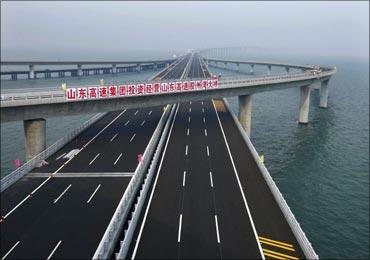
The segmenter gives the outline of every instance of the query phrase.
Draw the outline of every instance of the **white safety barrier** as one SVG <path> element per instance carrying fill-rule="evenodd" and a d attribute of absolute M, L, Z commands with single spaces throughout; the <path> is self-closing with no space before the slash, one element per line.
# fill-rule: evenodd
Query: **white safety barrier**
<path fill-rule="evenodd" d="M 74 138 L 85 129 L 90 126 L 107 113 L 100 113 L 95 115 L 81 125 L 65 136 L 57 141 L 53 144 L 18 168 L 8 175 L 1 179 L 1 192 L 3 191 L 18 180 L 31 171 L 34 167 L 47 158 L 57 151 Z"/>
<path fill-rule="evenodd" d="M 256 150 L 246 133 L 242 127 L 239 121 L 229 106 L 228 101 L 224 98 L 223 100 L 233 119 L 238 128 L 254 159 L 266 182 L 276 201 L 284 215 L 291 229 L 303 251 L 307 259 L 317 259 L 319 258 L 298 222 L 295 217 L 287 203 L 271 176 L 264 164 L 262 163 Z"/>
<path fill-rule="evenodd" d="M 163 133 L 163 130 L 169 117 L 173 112 L 173 106 L 167 105 L 166 109 L 161 118 L 154 132 L 142 157 L 142 159 L 135 171 L 135 173 L 125 191 L 100 242 L 94 254 L 93 259 L 107 259 L 111 257 L 113 253 L 120 236 L 121 232 L 126 221 L 131 208 L 137 196 L 138 191 L 142 184 L 153 155 L 159 140 Z M 129 219 L 129 226 L 131 221 Z"/>

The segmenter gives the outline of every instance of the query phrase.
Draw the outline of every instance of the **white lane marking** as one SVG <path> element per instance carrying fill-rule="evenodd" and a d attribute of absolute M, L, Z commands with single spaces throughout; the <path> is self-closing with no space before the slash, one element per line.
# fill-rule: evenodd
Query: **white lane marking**
<path fill-rule="evenodd" d="M 125 126 L 127 126 L 130 121 L 129 119 L 124 125 Z"/>
<path fill-rule="evenodd" d="M 135 134 L 131 137 L 130 141 L 131 143 L 134 138 L 135 138 L 136 134 Z"/>
<path fill-rule="evenodd" d="M 203 119 L 203 123 L 206 123 L 205 118 L 204 116 Z"/>
<path fill-rule="evenodd" d="M 182 182 L 184 188 L 185 186 L 186 172 L 187 171 L 184 171 L 183 176 L 183 184 Z"/>
<path fill-rule="evenodd" d="M 185 154 L 186 156 L 188 153 L 188 145 L 186 145 Z"/>
<path fill-rule="evenodd" d="M 97 158 L 98 157 L 100 156 L 100 153 L 99 153 L 90 161 L 89 165 L 91 165 Z"/>
<path fill-rule="evenodd" d="M 117 162 L 118 162 L 122 155 L 122 153 L 119 154 L 121 155 L 119 155 L 114 163 L 115 166 Z"/>
<path fill-rule="evenodd" d="M 100 188 L 101 184 L 99 184 L 90 197 L 87 202 L 88 203 L 89 203 L 95 194 L 98 190 Z"/>
<path fill-rule="evenodd" d="M 187 130 L 187 136 L 189 136 L 189 127 Z"/>
<path fill-rule="evenodd" d="M 201 105 L 203 106 L 203 101 L 201 101 Z"/>
<path fill-rule="evenodd" d="M 141 125 L 142 127 L 145 123 L 145 120 L 143 120 L 143 123 L 142 121 Z"/>
<path fill-rule="evenodd" d="M 191 118 L 189 115 L 188 120 L 189 123 L 191 119 Z"/>
<path fill-rule="evenodd" d="M 66 154 L 67 153 L 64 153 L 62 154 L 55 159 L 58 160 Z"/>
<path fill-rule="evenodd" d="M 210 180 L 211 186 L 213 189 L 213 183 L 212 172 L 210 172 L 209 174 L 210 176 Z"/>
<path fill-rule="evenodd" d="M 138 110 L 134 113 L 134 115 L 138 115 L 136 114 L 140 111 Z"/>
<path fill-rule="evenodd" d="M 192 101 L 190 101 L 189 103 L 191 106 L 192 102 Z"/>
<path fill-rule="evenodd" d="M 204 129 L 205 136 L 207 136 L 207 131 L 208 130 Z"/>
<path fill-rule="evenodd" d="M 116 138 L 117 134 L 116 134 L 110 139 L 110 143 L 111 142 Z"/>
<path fill-rule="evenodd" d="M 48 260 L 50 259 L 57 249 L 62 242 L 62 240 L 60 240 L 53 250 L 49 255 L 47 259 Z"/>
<path fill-rule="evenodd" d="M 217 242 L 220 243 L 220 239 L 218 225 L 217 215 L 215 215 L 215 220 L 216 230 L 217 238 Z"/>
<path fill-rule="evenodd" d="M 175 123 L 179 107 L 178 103 L 177 106 L 174 118 L 172 123 L 171 126 L 169 134 L 167 138 L 166 143 L 162 156 L 161 160 L 157 173 L 153 187 L 151 193 L 148 204 L 147 205 L 145 213 L 140 229 L 136 242 L 131 259 L 133 259 L 135 258 L 138 247 L 141 237 L 142 233 L 146 220 L 153 196 L 154 192 L 155 192 L 156 186 L 161 169 L 162 165 L 166 152 L 167 148 L 171 135 L 174 124 Z"/>
<path fill-rule="evenodd" d="M 204 113 L 204 108 L 202 108 L 202 113 Z"/>
<path fill-rule="evenodd" d="M 240 182 L 236 168 L 230 150 L 224 131 L 218 114 L 214 103 L 212 99 L 213 106 L 223 135 L 224 139 L 232 164 L 234 171 L 242 196 L 245 206 L 247 210 L 248 216 L 250 220 L 251 224 L 253 230 L 257 245 L 258 245 L 262 259 L 265 259 L 265 257 L 262 251 L 262 248 L 260 243 L 259 242 L 258 236 L 250 211 L 243 189 Z"/>
<path fill-rule="evenodd" d="M 1 259 L 2 260 L 6 258 L 15 248 L 20 242 L 21 241 L 17 241 L 13 246 Z"/>
<path fill-rule="evenodd" d="M 152 110 L 147 114 L 150 115 L 151 115 L 152 111 Z"/>
<path fill-rule="evenodd" d="M 71 183 L 59 196 L 56 200 L 55 198 L 53 204 L 54 202 L 54 204 L 58 202 L 58 201 L 68 190 L 72 185 Z"/>
<path fill-rule="evenodd" d="M 191 112 L 191 108 L 189 108 L 189 112 Z"/>
<path fill-rule="evenodd" d="M 180 214 L 179 221 L 178 237 L 178 242 L 182 241 L 181 240 L 181 234 L 182 220 L 182 214 Z"/>
<path fill-rule="evenodd" d="M 211 155 L 209 153 L 209 147 L 207 145 L 207 156 Z"/>

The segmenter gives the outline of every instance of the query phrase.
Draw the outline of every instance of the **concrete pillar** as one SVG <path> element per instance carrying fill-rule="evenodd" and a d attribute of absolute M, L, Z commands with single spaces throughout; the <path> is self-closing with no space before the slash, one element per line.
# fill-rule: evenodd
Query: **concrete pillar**
<path fill-rule="evenodd" d="M 116 74 L 117 73 L 117 69 L 116 64 L 112 64 L 112 74 Z"/>
<path fill-rule="evenodd" d="M 308 122 L 309 109 L 310 97 L 310 89 L 309 85 L 305 86 L 302 86 L 300 91 L 301 93 L 300 101 L 299 114 L 299 123 L 303 124 L 307 124 Z"/>
<path fill-rule="evenodd" d="M 290 69 L 289 67 L 285 67 L 286 73 L 289 73 Z"/>
<path fill-rule="evenodd" d="M 154 70 L 157 70 L 158 68 L 158 64 L 156 63 L 155 62 L 153 66 Z"/>
<path fill-rule="evenodd" d="M 243 128 L 246 132 L 246 133 L 250 138 L 251 130 L 251 122 L 252 102 L 252 95 L 245 95 L 243 96 L 239 96 L 239 120 Z"/>
<path fill-rule="evenodd" d="M 271 75 L 271 65 L 268 65 L 268 70 L 267 75 Z"/>
<path fill-rule="evenodd" d="M 34 65 L 29 65 L 29 79 L 35 79 Z"/>
<path fill-rule="evenodd" d="M 251 70 L 250 68 L 250 73 L 253 74 L 254 74 L 254 64 L 250 64 Z"/>
<path fill-rule="evenodd" d="M 46 120 L 44 119 L 35 119 L 33 120 L 24 120 L 23 123 L 24 124 L 25 142 L 26 160 L 28 161 L 41 152 L 46 149 L 45 135 L 46 137 L 45 131 L 46 133 Z"/>
<path fill-rule="evenodd" d="M 225 61 L 224 63 L 224 69 L 228 68 L 227 67 L 227 63 Z"/>
<path fill-rule="evenodd" d="M 320 99 L 320 108 L 327 108 L 328 92 L 328 84 L 329 80 L 323 80 L 325 81 L 321 81 Z"/>
<path fill-rule="evenodd" d="M 237 63 L 236 64 L 238 73 L 240 70 L 239 66 L 240 67 L 239 65 L 241 64 Z"/>
<path fill-rule="evenodd" d="M 83 75 L 82 72 L 82 65 L 80 64 L 77 65 L 78 69 L 77 74 L 78 76 L 82 76 Z"/>
<path fill-rule="evenodd" d="M 140 64 L 137 64 L 136 69 L 137 72 L 140 72 L 141 71 L 141 67 Z"/>

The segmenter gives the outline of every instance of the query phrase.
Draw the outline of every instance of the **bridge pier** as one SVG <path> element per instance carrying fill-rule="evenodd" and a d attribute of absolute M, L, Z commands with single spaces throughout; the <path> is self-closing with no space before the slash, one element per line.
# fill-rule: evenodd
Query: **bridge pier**
<path fill-rule="evenodd" d="M 117 69 L 116 64 L 112 64 L 112 74 L 116 74 L 117 73 Z"/>
<path fill-rule="evenodd" d="M 224 69 L 228 68 L 227 67 L 227 62 L 224 62 Z"/>
<path fill-rule="evenodd" d="M 35 76 L 34 65 L 29 65 L 29 79 L 35 79 Z"/>
<path fill-rule="evenodd" d="M 137 64 L 136 69 L 137 72 L 140 72 L 141 71 L 141 67 L 140 64 Z"/>
<path fill-rule="evenodd" d="M 267 75 L 271 75 L 271 65 L 268 65 L 268 70 Z"/>
<path fill-rule="evenodd" d="M 83 74 L 82 69 L 82 65 L 80 64 L 77 65 L 78 69 L 77 74 L 79 77 L 83 75 L 82 72 Z"/>
<path fill-rule="evenodd" d="M 290 68 L 289 67 L 285 67 L 285 68 L 287 75 L 290 71 Z"/>
<path fill-rule="evenodd" d="M 24 126 L 26 155 L 26 159 L 27 161 L 31 159 L 38 154 L 45 150 L 46 146 L 45 138 L 46 134 L 46 120 L 44 119 L 34 119 L 32 120 L 24 120 L 23 122 Z"/>
<path fill-rule="evenodd" d="M 251 131 L 251 124 L 252 104 L 252 95 L 242 95 L 244 96 L 239 96 L 239 120 L 243 128 L 246 132 L 249 138 L 250 137 Z"/>
<path fill-rule="evenodd" d="M 328 94 L 328 84 L 329 80 L 325 80 L 321 81 L 320 98 L 320 103 L 319 107 L 322 108 L 327 108 Z"/>
<path fill-rule="evenodd" d="M 307 86 L 302 86 L 300 89 L 301 95 L 300 99 L 299 114 L 299 123 L 302 124 L 307 124 L 308 122 L 309 109 L 310 97 L 310 89 L 309 85 L 305 85 Z"/>
<path fill-rule="evenodd" d="M 13 80 L 17 80 L 17 76 L 19 76 L 15 73 L 11 74 L 11 79 Z"/>
<path fill-rule="evenodd" d="M 240 70 L 240 64 L 238 63 L 236 63 L 237 68 L 237 72 L 241 71 Z"/>
<path fill-rule="evenodd" d="M 153 64 L 153 69 L 156 70 L 158 69 L 158 64 L 156 63 Z"/>
<path fill-rule="evenodd" d="M 250 74 L 254 74 L 254 64 L 250 64 L 250 68 L 251 66 L 250 70 Z"/>

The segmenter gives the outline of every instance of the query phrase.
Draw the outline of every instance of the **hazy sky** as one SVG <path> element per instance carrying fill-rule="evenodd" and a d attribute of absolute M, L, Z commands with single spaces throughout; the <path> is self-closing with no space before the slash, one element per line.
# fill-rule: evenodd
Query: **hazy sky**
<path fill-rule="evenodd" d="M 5 2 L 1 1 L 1 41 L 2 57 L 13 51 L 58 52 L 112 52 L 128 49 L 178 49 L 238 46 L 259 47 L 285 53 L 314 55 L 369 57 L 369 2 L 363 2 L 95 2 L 18 2 Z"/>

